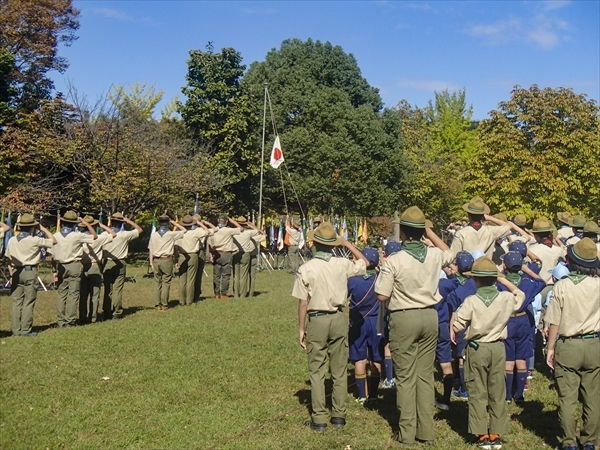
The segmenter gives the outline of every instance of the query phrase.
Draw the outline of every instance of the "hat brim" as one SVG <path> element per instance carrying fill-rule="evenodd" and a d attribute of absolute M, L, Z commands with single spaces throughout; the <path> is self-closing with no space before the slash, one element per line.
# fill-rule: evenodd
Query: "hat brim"
<path fill-rule="evenodd" d="M 179 224 L 185 227 L 190 227 L 194 225 L 196 223 L 192 221 L 188 222 L 181 221 Z"/>
<path fill-rule="evenodd" d="M 560 212 L 556 214 L 559 221 L 568 225 L 569 223 L 570 217 L 565 217 L 564 213 Z"/>
<path fill-rule="evenodd" d="M 313 238 L 313 242 L 323 245 L 332 246 L 332 247 L 336 246 L 340 246 L 344 244 L 344 239 L 340 237 L 336 237 L 335 239 L 326 239 L 314 233 Z"/>
<path fill-rule="evenodd" d="M 78 219 L 70 219 L 63 217 L 60 218 L 61 222 L 74 223 L 78 223 Z"/>
<path fill-rule="evenodd" d="M 90 226 L 94 226 L 98 225 L 99 221 L 98 220 L 94 220 L 94 221 L 90 223 L 88 222 L 83 223 L 85 222 L 83 222 L 82 221 L 81 226 L 85 227 L 85 223 L 88 223 Z"/>
<path fill-rule="evenodd" d="M 503 276 L 499 271 L 495 274 L 484 274 L 479 272 L 475 273 L 471 270 L 472 271 L 464 272 L 463 274 L 464 276 L 476 278 L 480 278 L 497 277 Z"/>
<path fill-rule="evenodd" d="M 600 261 L 597 256 L 593 261 L 583 259 L 575 254 L 573 245 L 567 247 L 567 256 L 575 263 L 583 267 L 590 268 L 600 268 Z"/>
<path fill-rule="evenodd" d="M 20 227 L 27 227 L 36 226 L 40 223 L 35 221 L 34 221 L 32 222 L 24 222 L 26 223 L 21 222 L 17 222 L 16 226 L 17 225 Z"/>
<path fill-rule="evenodd" d="M 474 215 L 486 215 L 490 214 L 490 209 L 488 205 L 484 203 L 484 210 L 483 212 L 479 212 L 469 209 L 469 203 L 466 203 L 462 205 L 462 209 L 468 213 Z"/>

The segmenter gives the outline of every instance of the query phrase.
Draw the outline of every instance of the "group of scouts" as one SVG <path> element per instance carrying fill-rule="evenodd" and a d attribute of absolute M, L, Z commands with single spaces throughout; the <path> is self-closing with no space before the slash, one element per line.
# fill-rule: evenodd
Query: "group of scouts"
<path fill-rule="evenodd" d="M 600 250 L 598 225 L 580 216 L 559 213 L 560 229 L 546 218 L 537 218 L 529 230 L 522 214 L 509 221 L 501 213 L 491 217 L 489 208 L 478 196 L 462 207 L 468 215 L 468 225 L 456 228 L 450 248 L 432 231 L 430 223 L 416 206 L 406 209 L 399 220 L 401 243 L 388 242 L 381 265 L 378 250 L 369 247 L 360 252 L 351 243 L 337 236 L 331 223 L 323 223 L 308 235 L 314 246 L 314 258 L 298 268 L 292 294 L 298 301 L 299 344 L 307 351 L 311 386 L 312 415 L 305 425 L 316 431 L 325 431 L 329 422 L 335 429 L 346 426 L 347 361 L 354 361 L 359 403 L 376 402 L 382 364 L 386 362 L 386 343 L 392 357 L 399 424 L 391 442 L 398 447 L 411 447 L 417 443 L 434 444 L 434 409 L 448 410 L 456 370 L 459 374 L 460 387 L 452 393 L 469 401 L 468 432 L 476 436 L 475 446 L 484 449 L 502 449 L 502 436 L 509 432 L 507 404 L 523 402 L 529 362 L 533 355 L 535 324 L 538 319 L 546 341 L 546 362 L 554 371 L 558 393 L 559 417 L 562 430 L 557 450 L 595 450 L 600 432 Z M 333 388 L 331 413 L 327 412 L 324 382 L 328 355 Z M 436 399 L 434 384 L 434 364 L 437 359 L 443 374 L 443 397 Z M 331 248 L 344 245 L 356 260 L 333 257 Z M 579 437 L 576 432 L 578 398 L 584 405 Z M 366 362 L 370 360 L 371 374 L 366 382 Z M 458 365 L 452 358 L 452 343 L 458 358 Z M 349 322 L 343 311 L 349 305 Z"/>

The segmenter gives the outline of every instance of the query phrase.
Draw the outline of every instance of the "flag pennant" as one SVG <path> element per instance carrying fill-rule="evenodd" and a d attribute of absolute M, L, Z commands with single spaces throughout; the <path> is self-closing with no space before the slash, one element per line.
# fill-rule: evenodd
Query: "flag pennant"
<path fill-rule="evenodd" d="M 278 237 L 277 248 L 279 251 L 283 250 L 284 246 L 285 233 L 284 228 L 284 221 L 280 220 L 279 230 Z"/>
<path fill-rule="evenodd" d="M 348 241 L 348 232 L 346 219 L 344 217 L 342 224 L 342 235 L 346 241 L 347 239 Z"/>
<path fill-rule="evenodd" d="M 199 196 L 197 192 L 196 194 L 194 208 L 194 215 L 199 213 Z"/>
<path fill-rule="evenodd" d="M 157 228 L 156 216 L 154 213 L 153 218 L 152 225 L 151 234 L 155 232 Z"/>
<path fill-rule="evenodd" d="M 276 135 L 274 143 L 273 148 L 271 153 L 270 164 L 273 168 L 277 169 L 284 161 L 284 157 L 282 152 L 279 137 L 280 136 Z"/>
<path fill-rule="evenodd" d="M 362 239 L 365 244 L 368 244 L 368 230 L 367 221 L 365 218 L 364 223 L 364 224 L 362 232 Z"/>
<path fill-rule="evenodd" d="M 12 236 L 13 234 L 12 222 L 11 217 L 11 213 L 9 210 L 7 217 L 7 219 L 5 223 L 9 228 L 5 233 L 4 238 L 4 248 L 7 248 L 8 244 L 8 242 Z"/>

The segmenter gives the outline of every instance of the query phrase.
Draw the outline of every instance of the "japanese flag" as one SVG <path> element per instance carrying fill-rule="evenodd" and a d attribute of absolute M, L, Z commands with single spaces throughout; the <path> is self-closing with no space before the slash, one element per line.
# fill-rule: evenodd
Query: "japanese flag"
<path fill-rule="evenodd" d="M 270 160 L 270 164 L 273 168 L 277 169 L 284 161 L 284 157 L 281 148 L 278 134 L 275 139 L 275 140 L 272 151 Z"/>

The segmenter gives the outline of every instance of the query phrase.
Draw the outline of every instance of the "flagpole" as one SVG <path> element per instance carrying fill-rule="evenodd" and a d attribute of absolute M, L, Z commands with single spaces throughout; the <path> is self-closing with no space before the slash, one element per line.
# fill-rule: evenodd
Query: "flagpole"
<path fill-rule="evenodd" d="M 263 119 L 262 138 L 261 161 L 260 177 L 259 198 L 258 224 L 260 228 L 262 222 L 262 200 L 263 182 L 264 162 L 265 140 L 265 131 L 266 115 L 267 93 L 267 83 L 264 83 L 264 96 Z"/>

